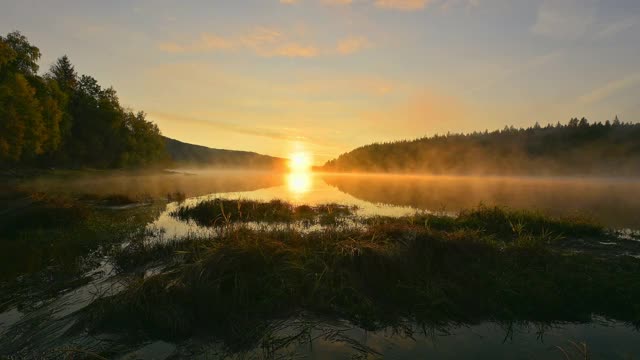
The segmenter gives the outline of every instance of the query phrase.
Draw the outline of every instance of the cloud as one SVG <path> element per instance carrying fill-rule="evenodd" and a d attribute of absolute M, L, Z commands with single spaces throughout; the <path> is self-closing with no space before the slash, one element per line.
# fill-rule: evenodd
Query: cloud
<path fill-rule="evenodd" d="M 238 38 L 238 41 L 245 46 L 253 48 L 261 46 L 261 45 L 277 43 L 285 36 L 281 31 L 275 29 L 267 28 L 255 28 L 254 30 L 247 34 Z"/>
<path fill-rule="evenodd" d="M 628 17 L 616 22 L 608 24 L 601 29 L 596 35 L 596 39 L 607 39 L 612 37 L 618 34 L 628 30 L 639 24 L 640 24 L 640 17 Z"/>
<path fill-rule="evenodd" d="M 622 78 L 611 81 L 578 98 L 578 103 L 587 105 L 596 103 L 606 99 L 618 92 L 640 84 L 640 72 L 636 72 L 628 75 Z"/>
<path fill-rule="evenodd" d="M 193 117 L 161 112 L 152 112 L 148 114 L 154 121 L 163 125 L 167 125 L 167 123 L 172 123 L 182 127 L 201 128 L 207 126 L 209 130 L 233 132 L 244 135 L 261 137 L 279 140 L 295 140 L 299 135 L 285 129 L 279 128 L 258 127 L 254 125 L 250 126 L 244 126 L 220 121 L 199 119 Z"/>
<path fill-rule="evenodd" d="M 308 45 L 302 45 L 295 43 L 290 43 L 281 45 L 277 48 L 265 50 L 258 50 L 258 54 L 262 56 L 269 57 L 289 57 L 310 58 L 318 56 L 320 53 L 319 49 L 314 46 Z"/>
<path fill-rule="evenodd" d="M 336 49 L 339 54 L 347 55 L 355 53 L 360 51 L 366 48 L 371 46 L 370 41 L 365 37 L 359 36 L 361 37 L 356 37 L 352 36 L 344 39 L 339 42 Z"/>
<path fill-rule="evenodd" d="M 172 41 L 162 42 L 158 44 L 158 49 L 164 52 L 173 53 L 201 53 L 219 51 L 228 51 L 249 50 L 260 56 L 267 57 L 295 57 L 308 58 L 317 56 L 321 53 L 315 46 L 307 44 L 302 44 L 290 39 L 282 32 L 276 29 L 268 28 L 256 28 L 245 34 L 237 36 L 222 36 L 210 33 L 203 33 L 195 40 L 183 42 Z"/>
<path fill-rule="evenodd" d="M 346 144 L 333 130 L 322 127 L 311 127 L 305 126 L 299 127 L 263 126 L 259 123 L 253 122 L 244 126 L 232 123 L 213 120 L 206 116 L 187 116 L 180 114 L 161 112 L 148 112 L 148 118 L 158 125 L 162 132 L 180 140 L 211 147 L 251 151 L 278 156 L 287 156 L 287 144 L 298 143 L 303 143 L 322 161 L 328 160 L 337 153 L 345 151 L 351 148 L 351 144 Z"/>
<path fill-rule="evenodd" d="M 443 0 L 440 4 L 440 9 L 444 11 L 447 11 L 455 7 L 464 7 L 467 9 L 471 9 L 479 6 L 480 0 Z"/>
<path fill-rule="evenodd" d="M 320 0 L 321 3 L 327 5 L 348 5 L 352 4 L 355 0 Z M 297 4 L 301 2 L 301 0 L 279 0 L 280 3 L 286 5 L 290 5 Z"/>
<path fill-rule="evenodd" d="M 404 11 L 412 11 L 424 9 L 426 7 L 433 1 L 431 0 L 375 0 L 375 6 L 379 8 L 390 9 Z"/>
<path fill-rule="evenodd" d="M 432 5 L 439 6 L 440 10 L 447 11 L 456 7 L 465 7 L 468 9 L 479 6 L 479 0 L 374 0 L 374 5 L 379 8 L 403 11 L 417 11 L 425 9 Z"/>
<path fill-rule="evenodd" d="M 351 55 L 373 45 L 365 36 L 352 36 L 341 39 L 337 44 L 334 50 L 328 49 L 323 50 L 313 44 L 301 42 L 277 29 L 269 28 L 256 28 L 245 34 L 237 36 L 222 36 L 210 33 L 204 33 L 192 41 L 167 41 L 159 43 L 157 47 L 160 51 L 177 54 L 186 53 L 202 53 L 220 51 L 233 51 L 248 50 L 259 56 L 270 57 L 311 58 L 326 54 Z"/>
<path fill-rule="evenodd" d="M 322 3 L 328 5 L 349 5 L 353 3 L 353 0 L 322 0 Z"/>
<path fill-rule="evenodd" d="M 173 53 L 202 52 L 221 50 L 231 50 L 237 47 L 236 43 L 230 39 L 223 38 L 214 34 L 202 33 L 198 39 L 188 43 L 168 42 L 163 42 L 158 44 L 158 48 L 164 52 Z"/>
<path fill-rule="evenodd" d="M 324 5 L 333 6 L 344 6 L 351 5 L 356 3 L 371 4 L 378 8 L 400 11 L 418 11 L 426 8 L 433 4 L 438 4 L 441 10 L 446 11 L 455 7 L 465 7 L 468 9 L 476 7 L 479 5 L 480 0 L 315 0 Z M 298 4 L 302 2 L 302 0 L 279 0 L 281 4 L 287 5 Z"/>
<path fill-rule="evenodd" d="M 531 30 L 535 34 L 560 40 L 574 40 L 583 36 L 595 21 L 595 13 L 598 0 L 544 0 L 538 9 L 537 20 Z"/>

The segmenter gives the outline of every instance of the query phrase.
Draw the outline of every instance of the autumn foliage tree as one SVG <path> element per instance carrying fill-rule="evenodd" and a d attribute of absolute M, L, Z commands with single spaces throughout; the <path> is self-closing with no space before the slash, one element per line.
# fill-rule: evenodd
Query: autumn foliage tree
<path fill-rule="evenodd" d="M 37 62 L 40 57 L 40 51 L 35 47 L 30 45 L 24 36 L 16 32 L 0 38 L 0 159 L 10 162 L 17 162 L 23 160 L 28 160 L 44 153 L 51 145 L 55 147 L 56 139 L 56 132 L 60 116 L 58 105 L 50 95 L 50 84 L 37 76 L 38 67 Z"/>
<path fill-rule="evenodd" d="M 38 61 L 41 55 L 39 49 L 28 42 L 27 38 L 18 32 L 14 32 L 0 38 L 0 166 L 51 166 L 104 168 L 146 166 L 155 164 L 166 159 L 163 139 L 157 126 L 146 120 L 144 112 L 134 113 L 121 107 L 116 91 L 112 88 L 102 88 L 93 77 L 85 75 L 79 76 L 66 54 L 57 60 L 46 75 L 38 76 Z"/>

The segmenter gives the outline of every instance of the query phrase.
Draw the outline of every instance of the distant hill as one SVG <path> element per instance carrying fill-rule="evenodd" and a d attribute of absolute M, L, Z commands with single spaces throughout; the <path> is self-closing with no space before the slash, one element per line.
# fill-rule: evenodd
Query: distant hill
<path fill-rule="evenodd" d="M 542 127 L 538 125 L 524 129 L 508 127 L 501 131 L 443 135 L 388 143 L 377 143 L 358 148 L 326 163 L 321 170 L 340 172 L 374 172 L 479 175 L 550 175 L 569 176 L 578 175 L 623 176 L 640 176 L 640 124 L 621 123 L 617 118 L 612 122 L 591 124 L 584 118 L 579 121 L 576 117 L 566 125 L 559 124 Z"/>
<path fill-rule="evenodd" d="M 252 152 L 218 149 L 197 145 L 182 142 L 171 138 L 163 137 L 165 144 L 166 151 L 173 162 L 180 165 L 202 167 L 229 168 L 244 168 L 274 170 L 280 170 L 285 168 L 286 164 L 286 159 L 268 156 Z"/>

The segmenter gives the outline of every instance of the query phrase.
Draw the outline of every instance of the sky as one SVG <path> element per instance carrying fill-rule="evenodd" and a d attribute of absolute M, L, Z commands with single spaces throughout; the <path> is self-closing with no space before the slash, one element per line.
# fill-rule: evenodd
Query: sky
<path fill-rule="evenodd" d="M 0 0 L 0 35 L 18 29 L 42 50 L 41 71 L 45 72 L 58 57 L 67 54 L 79 73 L 93 75 L 104 87 L 113 86 L 126 108 L 145 111 L 167 137 L 211 147 L 252 151 L 287 158 L 292 152 L 309 151 L 317 165 L 361 145 L 440 134 L 501 129 L 506 125 L 527 126 L 568 121 L 572 117 L 586 117 L 592 121 L 604 121 L 618 115 L 622 121 L 637 122 L 640 118 L 640 1 L 634 0 L 126 0 Z"/>

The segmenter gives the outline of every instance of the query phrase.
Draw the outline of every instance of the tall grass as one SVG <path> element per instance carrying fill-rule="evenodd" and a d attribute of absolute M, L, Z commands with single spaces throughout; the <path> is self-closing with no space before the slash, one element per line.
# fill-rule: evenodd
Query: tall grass
<path fill-rule="evenodd" d="M 232 346 L 251 346 L 272 319 L 290 316 L 299 311 L 346 319 L 366 328 L 374 329 L 399 323 L 408 319 L 421 323 L 474 323 L 488 320 L 507 321 L 589 321 L 594 314 L 630 322 L 640 322 L 640 308 L 635 300 L 640 298 L 640 261 L 627 257 L 614 259 L 562 251 L 554 243 L 575 237 L 603 235 L 604 229 L 586 222 L 551 219 L 537 214 L 482 207 L 461 214 L 457 218 L 429 215 L 419 215 L 402 218 L 364 218 L 365 227 L 327 227 L 317 231 L 301 232 L 294 227 L 257 229 L 244 226 L 229 226 L 212 238 L 192 238 L 161 244 L 143 252 L 155 254 L 148 261 L 171 259 L 171 264 L 160 274 L 135 281 L 121 294 L 97 301 L 85 315 L 85 325 L 93 329 L 141 329 L 158 336 L 172 338 L 192 335 L 196 332 L 212 333 Z M 255 219 L 266 214 L 295 214 L 295 209 L 286 203 L 246 203 L 225 213 L 228 218 Z M 144 261 L 144 255 L 132 251 L 122 255 Z M 209 212 L 226 203 L 212 202 L 206 208 Z"/>
<path fill-rule="evenodd" d="M 330 223 L 339 217 L 351 215 L 356 208 L 338 204 L 326 204 L 315 206 L 304 205 L 296 206 L 280 200 L 273 200 L 269 202 L 262 202 L 250 200 L 237 200 L 217 198 L 200 202 L 194 205 L 183 205 L 170 214 L 175 217 L 182 220 L 192 220 L 202 226 L 222 226 L 231 223 L 246 222 L 289 223 L 297 221 L 310 222 L 318 220 L 324 223 Z"/>

